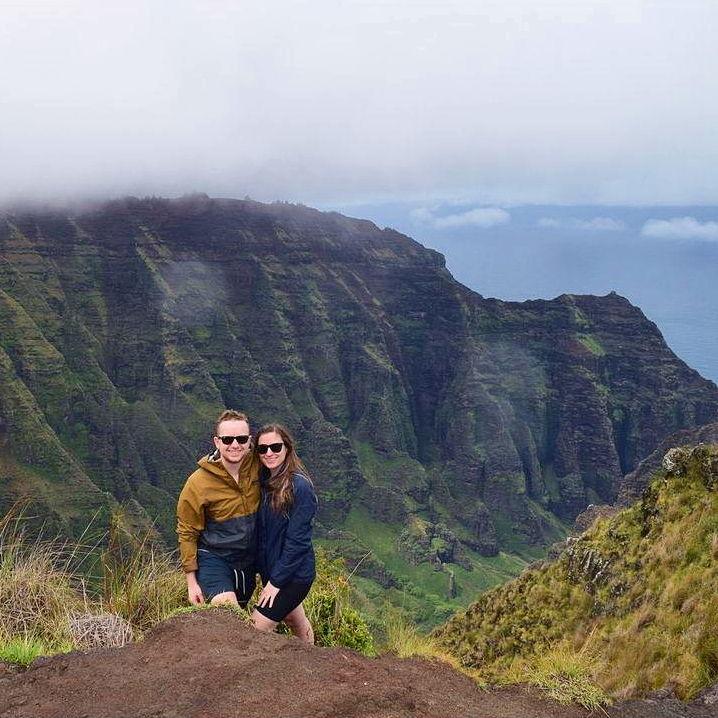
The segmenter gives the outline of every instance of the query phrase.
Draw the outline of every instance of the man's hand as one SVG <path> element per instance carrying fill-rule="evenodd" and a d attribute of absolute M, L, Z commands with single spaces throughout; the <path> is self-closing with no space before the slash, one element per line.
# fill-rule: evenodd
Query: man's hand
<path fill-rule="evenodd" d="M 271 581 L 268 581 L 261 591 L 257 604 L 261 607 L 265 607 L 271 608 L 276 597 L 280 590 L 271 583 Z"/>
<path fill-rule="evenodd" d="M 189 602 L 194 605 L 198 605 L 204 603 L 204 598 L 200 587 L 196 579 L 196 572 L 190 572 L 186 574 Z"/>

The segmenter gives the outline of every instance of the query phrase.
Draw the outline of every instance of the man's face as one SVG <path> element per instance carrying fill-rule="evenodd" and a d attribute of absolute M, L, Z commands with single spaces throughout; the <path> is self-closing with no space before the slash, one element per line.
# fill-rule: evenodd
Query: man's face
<path fill-rule="evenodd" d="M 214 443 L 220 454 L 222 460 L 228 464 L 236 464 L 240 463 L 250 449 L 251 445 L 249 439 L 249 427 L 247 422 L 243 420 L 230 419 L 220 422 L 217 434 L 214 438 Z M 235 438 L 229 444 L 225 444 L 222 439 L 228 440 L 229 437 L 233 437 L 247 438 L 246 443 L 241 443 Z"/>

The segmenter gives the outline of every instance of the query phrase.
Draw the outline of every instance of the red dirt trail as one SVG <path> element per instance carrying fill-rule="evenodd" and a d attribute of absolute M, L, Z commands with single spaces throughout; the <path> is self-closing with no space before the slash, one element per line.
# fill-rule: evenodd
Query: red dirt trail
<path fill-rule="evenodd" d="M 369 660 L 349 650 L 309 647 L 292 638 L 257 633 L 228 611 L 207 611 L 177 617 L 158 626 L 143 642 L 119 648 L 63 655 L 40 660 L 23 673 L 0 672 L 0 717 L 5 718 L 257 718 L 561 718 L 585 718 L 589 714 L 581 708 L 560 706 L 520 687 L 482 691 L 468 678 L 439 663 L 383 657 Z M 656 712 L 630 715 L 660 715 Z"/>

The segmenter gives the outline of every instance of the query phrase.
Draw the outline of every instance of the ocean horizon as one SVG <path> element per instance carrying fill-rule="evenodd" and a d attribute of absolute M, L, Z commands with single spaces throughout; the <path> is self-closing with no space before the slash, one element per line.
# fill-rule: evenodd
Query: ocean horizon
<path fill-rule="evenodd" d="M 675 206 L 648 206 L 644 207 L 531 205 L 500 208 L 473 208 L 468 204 L 435 205 L 427 206 L 414 203 L 385 204 L 326 207 L 352 216 L 370 219 L 379 225 L 396 229 L 445 255 L 447 268 L 457 280 L 483 296 L 512 301 L 554 298 L 564 293 L 602 295 L 615 291 L 640 308 L 649 320 L 656 324 L 673 352 L 708 380 L 718 383 L 718 282 L 715 277 L 718 266 L 718 242 L 717 207 Z M 662 233 L 647 230 L 654 226 L 664 229 Z M 692 236 L 682 228 L 697 228 Z"/>

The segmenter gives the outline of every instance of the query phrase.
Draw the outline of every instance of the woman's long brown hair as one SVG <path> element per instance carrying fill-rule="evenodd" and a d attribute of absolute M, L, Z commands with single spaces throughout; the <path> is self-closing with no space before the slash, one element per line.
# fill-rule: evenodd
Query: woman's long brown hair
<path fill-rule="evenodd" d="M 308 472 L 296 453 L 294 439 L 284 426 L 277 424 L 269 424 L 262 427 L 256 434 L 255 447 L 256 452 L 262 435 L 274 432 L 281 437 L 286 449 L 286 457 L 276 474 L 270 477 L 266 483 L 272 510 L 277 513 L 287 513 L 291 507 L 294 500 L 292 478 L 293 473 L 300 473 L 313 485 Z"/>

